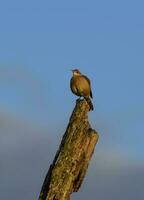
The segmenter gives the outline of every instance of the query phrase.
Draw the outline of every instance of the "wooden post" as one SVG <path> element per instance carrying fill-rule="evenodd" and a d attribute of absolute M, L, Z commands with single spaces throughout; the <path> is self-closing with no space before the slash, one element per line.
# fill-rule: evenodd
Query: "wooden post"
<path fill-rule="evenodd" d="M 92 129 L 89 123 L 87 114 L 89 110 L 89 107 L 85 100 L 77 100 L 76 105 L 70 118 L 68 126 L 64 135 L 63 136 L 60 146 L 56 154 L 52 164 L 51 164 L 45 179 L 40 193 L 39 200 L 70 200 L 70 194 L 73 192 L 77 192 L 81 185 L 87 170 L 89 162 L 94 151 L 95 146 L 98 140 L 98 133 Z"/>

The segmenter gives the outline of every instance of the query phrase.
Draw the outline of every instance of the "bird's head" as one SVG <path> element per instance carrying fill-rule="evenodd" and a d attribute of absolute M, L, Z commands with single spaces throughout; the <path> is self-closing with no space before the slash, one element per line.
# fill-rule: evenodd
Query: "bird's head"
<path fill-rule="evenodd" d="M 73 71 L 72 69 L 72 72 L 74 76 L 78 76 L 82 74 L 81 73 L 78 69 L 74 69 Z"/>

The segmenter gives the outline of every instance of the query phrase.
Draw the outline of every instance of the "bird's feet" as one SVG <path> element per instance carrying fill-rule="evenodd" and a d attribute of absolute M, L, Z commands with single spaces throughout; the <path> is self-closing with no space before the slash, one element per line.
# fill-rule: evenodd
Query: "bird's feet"
<path fill-rule="evenodd" d="M 82 97 L 80 97 L 75 101 L 80 102 L 84 100 L 84 98 Z"/>

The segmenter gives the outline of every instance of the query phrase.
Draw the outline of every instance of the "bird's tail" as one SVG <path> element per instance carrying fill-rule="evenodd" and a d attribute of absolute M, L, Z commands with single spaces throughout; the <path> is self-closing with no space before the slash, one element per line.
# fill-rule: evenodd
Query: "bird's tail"
<path fill-rule="evenodd" d="M 91 99 L 89 97 L 85 97 L 85 99 L 87 102 L 90 108 L 90 110 L 94 110 L 94 109 Z"/>

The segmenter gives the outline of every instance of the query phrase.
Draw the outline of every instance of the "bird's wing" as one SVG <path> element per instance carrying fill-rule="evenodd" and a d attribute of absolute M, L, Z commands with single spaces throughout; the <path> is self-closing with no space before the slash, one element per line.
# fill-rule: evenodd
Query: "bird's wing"
<path fill-rule="evenodd" d="M 90 86 L 90 97 L 93 98 L 93 96 L 91 88 L 91 84 L 90 80 L 87 76 L 83 75 L 84 78 L 86 79 Z"/>
<path fill-rule="evenodd" d="M 92 90 L 90 90 L 90 97 L 93 98 Z"/>
<path fill-rule="evenodd" d="M 84 75 L 82 75 L 88 82 L 90 86 L 91 84 L 91 83 L 88 77 Z"/>

